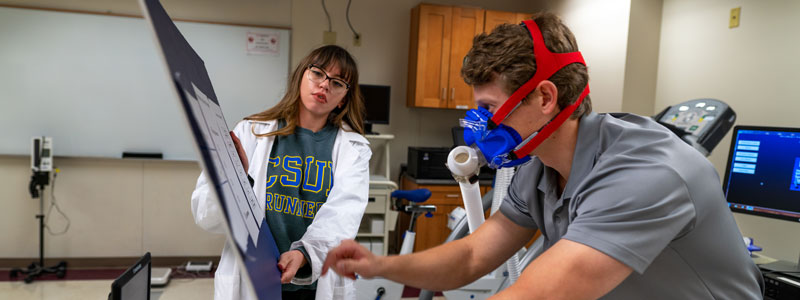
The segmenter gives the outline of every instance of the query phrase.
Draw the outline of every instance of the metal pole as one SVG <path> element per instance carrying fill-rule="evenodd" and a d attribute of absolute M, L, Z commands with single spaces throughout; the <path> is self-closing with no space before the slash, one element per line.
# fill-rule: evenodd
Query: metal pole
<path fill-rule="evenodd" d="M 39 220 L 39 226 L 40 254 L 40 266 L 44 268 L 44 214 L 43 210 L 44 192 L 44 186 L 41 186 L 40 191 L 40 213 L 36 216 Z"/>

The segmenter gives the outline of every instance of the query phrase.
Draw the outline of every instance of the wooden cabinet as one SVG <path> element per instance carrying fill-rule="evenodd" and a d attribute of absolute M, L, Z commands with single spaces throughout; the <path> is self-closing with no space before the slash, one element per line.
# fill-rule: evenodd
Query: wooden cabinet
<path fill-rule="evenodd" d="M 472 46 L 472 41 L 475 35 L 493 29 L 496 25 L 504 23 L 520 23 L 523 19 L 530 18 L 530 14 L 484 10 L 479 8 L 436 5 L 423 3 L 412 9 L 411 21 L 407 94 L 407 107 L 464 109 L 476 108 L 472 90 L 463 80 L 460 74 L 463 59 Z"/>
<path fill-rule="evenodd" d="M 488 33 L 492 31 L 497 26 L 505 23 L 514 24 L 518 24 L 523 21 L 531 18 L 532 14 L 526 13 L 507 12 L 501 11 L 496 11 L 486 10 L 485 15 L 484 31 Z"/>
<path fill-rule="evenodd" d="M 474 36 L 483 32 L 484 15 L 482 10 L 473 8 L 453 7 L 453 23 L 450 55 L 451 61 L 449 65 L 448 82 L 449 95 L 447 104 L 447 108 L 463 109 L 476 108 L 473 93 L 471 87 L 466 84 L 461 76 L 461 71 L 463 59 L 471 48 Z"/>
<path fill-rule="evenodd" d="M 409 54 L 408 93 L 407 106 L 414 107 L 470 109 L 475 107 L 471 88 L 464 83 L 460 75 L 460 71 L 463 58 L 471 47 L 473 37 L 483 31 L 483 10 L 476 8 L 456 7 L 426 4 L 420 4 L 412 10 L 411 19 L 411 33 Z"/>

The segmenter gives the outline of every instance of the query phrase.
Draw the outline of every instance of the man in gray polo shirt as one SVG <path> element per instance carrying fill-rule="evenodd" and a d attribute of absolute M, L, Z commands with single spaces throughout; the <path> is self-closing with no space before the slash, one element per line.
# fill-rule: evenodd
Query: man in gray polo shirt
<path fill-rule="evenodd" d="M 461 74 L 472 87 L 479 109 L 468 111 L 466 121 L 474 126 L 467 131 L 466 141 L 476 144 L 492 167 L 508 167 L 520 164 L 500 210 L 468 237 L 418 253 L 400 256 L 379 257 L 351 241 L 329 252 L 322 272 L 330 268 L 343 275 L 380 276 L 409 285 L 432 290 L 446 290 L 460 287 L 495 269 L 529 240 L 538 228 L 545 239 L 545 251 L 525 269 L 517 282 L 494 296 L 499 299 L 645 299 L 760 299 L 763 284 L 760 272 L 749 257 L 734 220 L 726 205 L 716 170 L 700 153 L 684 143 L 668 130 L 648 118 L 625 114 L 612 115 L 592 113 L 588 90 L 588 74 L 572 34 L 557 17 L 551 14 L 541 14 L 523 26 L 501 24 L 490 34 L 478 35 L 464 61 Z"/>
<path fill-rule="evenodd" d="M 749 257 L 723 196 L 718 175 L 711 164 L 697 151 L 678 139 L 668 130 L 649 119 L 633 115 L 616 116 L 592 113 L 580 119 L 571 172 L 562 192 L 558 190 L 558 172 L 536 159 L 518 169 L 501 209 L 504 215 L 519 226 L 541 229 L 547 250 L 563 239 L 590 247 L 620 262 L 634 271 L 605 296 L 610 299 L 640 299 L 647 295 L 660 299 L 761 299 L 760 273 Z"/>

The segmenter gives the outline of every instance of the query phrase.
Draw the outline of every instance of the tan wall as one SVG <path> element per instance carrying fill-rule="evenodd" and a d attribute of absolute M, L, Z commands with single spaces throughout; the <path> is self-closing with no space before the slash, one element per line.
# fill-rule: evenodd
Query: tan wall
<path fill-rule="evenodd" d="M 796 21 L 800 16 L 800 2 L 788 0 L 778 1 L 745 0 L 733 2 L 721 0 L 698 1 L 684 0 L 664 0 L 659 56 L 657 89 L 655 107 L 661 108 L 688 100 L 705 97 L 720 99 L 726 102 L 737 112 L 739 125 L 754 125 L 799 127 L 797 112 L 800 108 L 795 88 L 800 77 L 797 72 L 800 61 L 797 51 L 800 46 L 800 39 L 796 38 L 800 25 Z M 800 224 L 744 215 L 734 214 L 744 235 L 753 237 L 767 255 L 786 260 L 796 261 L 800 252 Z M 709 158 L 723 177 L 730 141 L 730 133 L 720 143 Z M 741 10 L 740 27 L 728 29 L 730 9 L 740 6 Z"/>
<path fill-rule="evenodd" d="M 172 18 L 216 22 L 236 23 L 258 25 L 285 27 L 291 26 L 291 20 L 289 12 L 292 4 L 291 0 L 252 1 L 248 0 L 231 0 L 223 2 L 212 0 L 162 0 L 161 2 L 165 9 Z M 29 6 L 34 7 L 88 11 L 141 16 L 142 15 L 138 0 L 92 0 L 70 1 L 48 0 L 0 0 L 0 4 Z"/>
<path fill-rule="evenodd" d="M 657 110 L 654 106 L 655 100 L 658 64 L 658 53 L 660 37 L 660 31 L 663 0 L 632 0 L 631 6 L 627 53 L 626 58 L 622 104 L 622 111 L 644 115 L 654 115 Z"/>
<path fill-rule="evenodd" d="M 116 257 L 137 256 L 147 251 L 156 256 L 218 256 L 225 237 L 221 235 L 212 235 L 195 226 L 190 209 L 190 195 L 200 170 L 196 162 L 55 157 L 55 164 L 61 171 L 45 192 L 45 213 L 49 207 L 53 194 L 63 212 L 71 221 L 69 229 L 64 235 L 45 235 L 45 256 L 50 257 Z M 0 258 L 38 257 L 38 221 L 34 216 L 39 212 L 39 199 L 32 199 L 28 191 L 28 184 L 30 177 L 30 158 L 22 156 L 0 156 L 0 186 L 4 207 L 0 212 L 0 239 L 1 243 Z M 52 232 L 60 232 L 67 223 L 64 217 L 53 210 L 48 217 Z"/>
<path fill-rule="evenodd" d="M 564 22 L 569 26 L 576 38 L 579 48 L 587 63 L 590 77 L 591 97 L 594 110 L 598 112 L 617 112 L 622 110 L 623 84 L 625 77 L 626 56 L 628 44 L 628 31 L 631 0 L 610 0 L 604 1 L 582 0 L 566 1 L 562 9 Z"/>

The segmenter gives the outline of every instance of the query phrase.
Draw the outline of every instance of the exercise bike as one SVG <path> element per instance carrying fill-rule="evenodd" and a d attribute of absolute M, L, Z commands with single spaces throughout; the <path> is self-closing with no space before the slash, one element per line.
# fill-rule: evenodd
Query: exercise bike
<path fill-rule="evenodd" d="M 436 211 L 435 205 L 420 205 L 424 202 L 431 196 L 431 191 L 425 188 L 413 190 L 396 190 L 391 193 L 393 203 L 392 207 L 396 210 L 410 215 L 410 219 L 409 228 L 405 232 L 399 255 L 410 254 L 413 250 L 415 239 L 416 219 L 423 214 L 427 217 L 432 217 L 432 212 Z M 357 300 L 400 300 L 405 285 L 382 278 L 376 277 L 371 279 L 358 278 L 355 282 L 356 296 Z M 403 199 L 408 200 L 408 204 L 403 204 Z"/>

